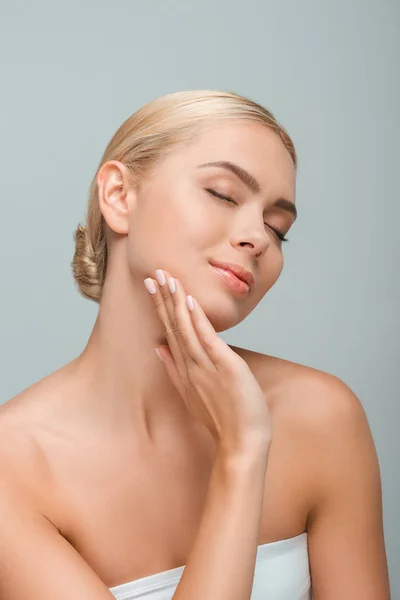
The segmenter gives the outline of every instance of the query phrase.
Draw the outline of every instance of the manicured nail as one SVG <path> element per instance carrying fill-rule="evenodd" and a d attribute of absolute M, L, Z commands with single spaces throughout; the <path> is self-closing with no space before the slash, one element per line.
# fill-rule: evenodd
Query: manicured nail
<path fill-rule="evenodd" d="M 157 281 L 158 281 L 161 286 L 164 286 L 166 282 L 165 276 L 163 271 L 161 269 L 157 269 L 155 272 Z"/>
<path fill-rule="evenodd" d="M 155 294 L 156 292 L 156 288 L 155 284 L 151 278 L 146 278 L 144 281 L 145 286 L 149 293 L 151 294 Z"/>
<path fill-rule="evenodd" d="M 194 309 L 194 304 L 193 299 L 191 295 L 188 295 L 186 298 L 187 305 L 190 311 Z"/>
<path fill-rule="evenodd" d="M 176 290 L 176 288 L 174 280 L 172 277 L 168 277 L 168 283 L 171 294 L 174 294 Z"/>

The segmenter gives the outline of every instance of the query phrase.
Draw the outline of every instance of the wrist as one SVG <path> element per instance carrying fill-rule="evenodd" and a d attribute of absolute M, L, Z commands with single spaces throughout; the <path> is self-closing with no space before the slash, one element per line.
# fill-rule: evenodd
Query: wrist
<path fill-rule="evenodd" d="M 252 439 L 234 448 L 229 448 L 223 444 L 218 447 L 216 455 L 215 463 L 228 473 L 234 473 L 254 468 L 266 468 L 271 444 L 271 440 L 258 440 Z"/>

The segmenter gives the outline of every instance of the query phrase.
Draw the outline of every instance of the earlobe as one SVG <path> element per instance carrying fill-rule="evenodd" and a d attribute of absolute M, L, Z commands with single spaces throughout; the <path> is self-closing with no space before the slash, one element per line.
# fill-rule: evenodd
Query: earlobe
<path fill-rule="evenodd" d="M 98 173 L 97 178 L 98 195 L 99 207 L 106 222 L 110 229 L 119 234 L 128 234 L 129 213 L 131 197 L 133 191 L 127 167 L 118 161 L 108 161 L 101 166 Z"/>

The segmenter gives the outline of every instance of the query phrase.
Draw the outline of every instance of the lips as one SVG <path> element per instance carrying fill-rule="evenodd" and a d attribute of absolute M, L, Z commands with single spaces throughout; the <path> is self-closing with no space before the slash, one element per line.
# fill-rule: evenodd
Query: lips
<path fill-rule="evenodd" d="M 226 262 L 221 262 L 210 260 L 210 264 L 215 267 L 229 271 L 234 275 L 246 283 L 251 288 L 254 284 L 254 278 L 251 272 L 246 269 L 240 265 L 234 263 Z"/>

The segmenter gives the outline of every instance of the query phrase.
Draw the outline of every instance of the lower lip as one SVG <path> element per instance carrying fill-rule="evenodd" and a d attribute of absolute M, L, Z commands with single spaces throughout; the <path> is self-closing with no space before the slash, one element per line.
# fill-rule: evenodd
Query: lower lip
<path fill-rule="evenodd" d="M 212 265 L 214 270 L 218 272 L 222 278 L 231 290 L 239 293 L 244 294 L 248 293 L 249 289 L 248 284 L 237 277 L 231 272 L 227 270 Z"/>

